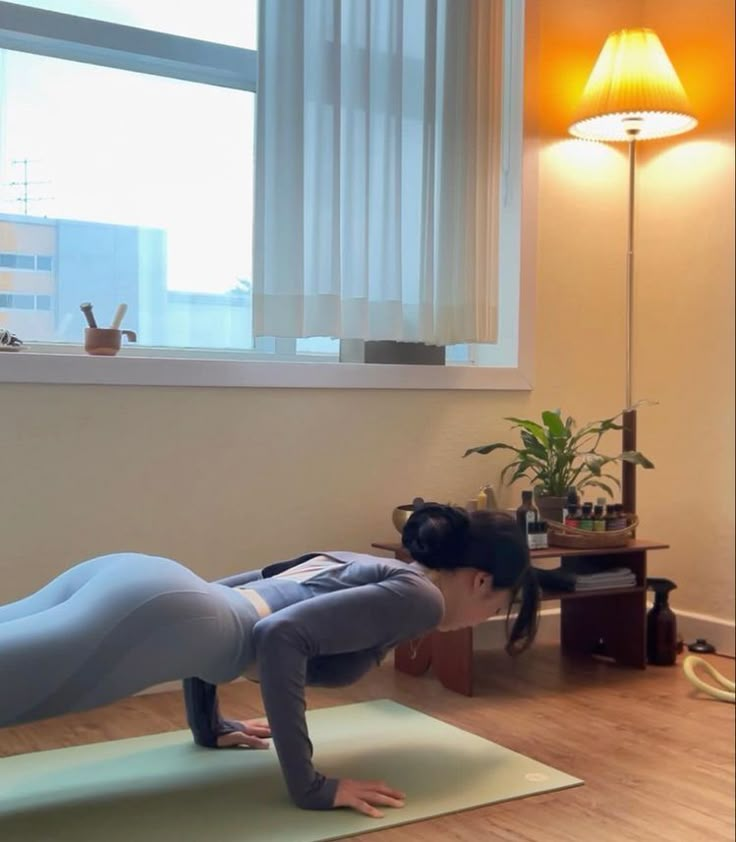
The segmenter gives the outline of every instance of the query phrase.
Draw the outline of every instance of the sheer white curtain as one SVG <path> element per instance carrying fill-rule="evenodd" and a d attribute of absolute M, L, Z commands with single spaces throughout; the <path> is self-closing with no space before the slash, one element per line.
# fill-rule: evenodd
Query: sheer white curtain
<path fill-rule="evenodd" d="M 497 314 L 497 249 L 503 13 L 503 0 L 261 0 L 259 18 L 254 255 L 254 333 L 259 336 L 295 337 L 324 336 L 370 340 L 398 340 L 440 345 L 495 341 Z"/>

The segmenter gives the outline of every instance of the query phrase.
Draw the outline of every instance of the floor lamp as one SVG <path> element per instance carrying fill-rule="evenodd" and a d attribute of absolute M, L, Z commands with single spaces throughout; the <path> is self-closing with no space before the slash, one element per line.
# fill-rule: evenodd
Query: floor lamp
<path fill-rule="evenodd" d="M 627 142 L 629 151 L 628 220 L 626 263 L 626 399 L 623 420 L 623 452 L 636 451 L 636 411 L 632 397 L 634 255 L 634 224 L 636 153 L 637 142 L 675 135 L 691 130 L 697 125 L 683 87 L 657 35 L 647 27 L 617 31 L 608 36 L 584 89 L 577 113 L 568 131 L 575 137 L 594 141 Z M 622 502 L 626 512 L 636 512 L 636 464 L 624 461 L 622 465 Z"/>

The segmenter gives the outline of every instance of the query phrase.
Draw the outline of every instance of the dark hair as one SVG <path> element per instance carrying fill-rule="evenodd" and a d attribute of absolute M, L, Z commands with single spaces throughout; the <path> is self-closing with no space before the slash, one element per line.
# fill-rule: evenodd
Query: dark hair
<path fill-rule="evenodd" d="M 416 561 L 430 569 L 449 570 L 470 567 L 489 573 L 492 577 L 494 590 L 511 589 L 511 598 L 507 619 L 507 638 L 506 651 L 510 654 L 518 654 L 530 646 L 537 632 L 540 597 L 538 583 L 531 564 L 529 551 L 525 537 L 512 516 L 501 512 L 483 510 L 469 513 L 462 509 L 446 505 L 429 503 L 416 510 L 409 518 L 402 532 L 402 544 Z M 511 617 L 515 603 L 519 604 L 518 612 L 512 626 Z"/>

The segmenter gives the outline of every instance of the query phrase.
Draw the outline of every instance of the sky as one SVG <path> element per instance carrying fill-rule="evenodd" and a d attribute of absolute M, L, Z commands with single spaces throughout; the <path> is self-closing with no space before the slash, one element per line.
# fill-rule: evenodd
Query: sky
<path fill-rule="evenodd" d="M 29 186 L 29 214 L 161 228 L 167 230 L 169 275 L 168 287 L 179 290 L 222 292 L 233 287 L 238 278 L 251 278 L 254 94 L 9 51 L 0 51 L 0 211 L 22 213 L 22 204 L 14 200 L 23 190 L 8 184 L 23 178 L 23 168 L 12 162 L 29 158 L 28 179 L 45 183 Z M 50 0 L 22 4 L 141 26 L 254 48 L 256 33 L 256 0 L 208 0 L 208 4 L 167 0 Z"/>

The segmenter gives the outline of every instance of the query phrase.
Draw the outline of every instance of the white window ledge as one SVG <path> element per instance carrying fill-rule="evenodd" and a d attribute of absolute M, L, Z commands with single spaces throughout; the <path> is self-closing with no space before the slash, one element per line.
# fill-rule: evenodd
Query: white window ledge
<path fill-rule="evenodd" d="M 501 368 L 453 365 L 449 366 L 426 366 L 359 364 L 305 361 L 270 361 L 236 358 L 213 358 L 205 353 L 199 358 L 192 357 L 127 355 L 124 348 L 118 357 L 91 357 L 78 350 L 49 353 L 27 350 L 0 353 L 0 383 L 73 384 L 175 387 L 251 387 L 316 388 L 432 389 L 499 390 L 528 390 L 532 388 L 531 379 L 520 368 Z"/>

